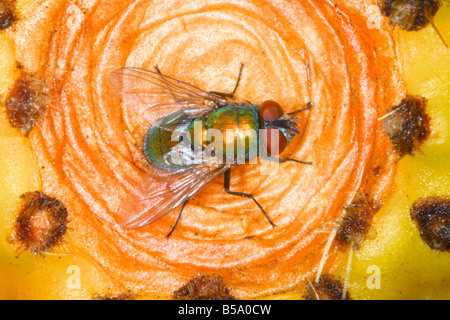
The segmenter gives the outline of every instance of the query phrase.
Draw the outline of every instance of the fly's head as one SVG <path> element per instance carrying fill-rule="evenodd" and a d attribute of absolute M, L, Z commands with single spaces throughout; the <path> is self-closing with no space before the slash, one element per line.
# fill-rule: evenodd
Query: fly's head
<path fill-rule="evenodd" d="M 268 155 L 275 156 L 283 152 L 297 134 L 300 134 L 300 129 L 295 121 L 299 119 L 299 117 L 290 117 L 294 114 L 308 109 L 312 106 L 308 104 L 308 107 L 291 113 L 285 113 L 281 106 L 276 101 L 268 100 L 262 103 L 260 107 L 260 124 L 262 129 L 265 130 L 262 136 L 262 142 L 267 149 Z"/>

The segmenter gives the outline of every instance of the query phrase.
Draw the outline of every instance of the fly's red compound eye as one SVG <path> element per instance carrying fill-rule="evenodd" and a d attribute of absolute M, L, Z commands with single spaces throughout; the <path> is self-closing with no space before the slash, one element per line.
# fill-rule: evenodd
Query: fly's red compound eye
<path fill-rule="evenodd" d="M 282 153 L 285 149 L 287 145 L 287 139 L 286 137 L 281 130 L 272 127 L 265 129 L 265 130 L 262 136 L 262 141 L 263 145 L 267 148 L 267 154 L 270 156 L 277 156 Z"/>
<path fill-rule="evenodd" d="M 282 116 L 284 115 L 284 111 L 280 105 L 276 102 L 271 100 L 267 100 L 262 103 L 262 104 L 260 108 L 260 114 L 263 119 L 268 120 L 274 120 L 278 119 Z"/>

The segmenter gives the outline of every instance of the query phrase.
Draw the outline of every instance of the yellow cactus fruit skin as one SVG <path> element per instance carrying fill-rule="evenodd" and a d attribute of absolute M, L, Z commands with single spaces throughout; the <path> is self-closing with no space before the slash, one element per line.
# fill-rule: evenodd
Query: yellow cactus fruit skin
<path fill-rule="evenodd" d="M 450 194 L 450 168 L 448 164 L 450 153 L 450 51 L 445 47 L 430 26 L 418 32 L 397 31 L 398 52 L 403 74 L 410 94 L 422 95 L 429 100 L 427 110 L 431 118 L 431 136 L 414 156 L 407 156 L 399 161 L 395 185 L 392 196 L 376 215 L 367 240 L 362 244 L 361 249 L 353 253 L 348 289 L 353 299 L 450 299 L 450 253 L 441 253 L 432 250 L 420 239 L 418 230 L 411 220 L 409 213 L 412 203 L 420 197 Z M 126 289 L 117 284 L 112 288 L 109 276 L 92 261 L 77 252 L 65 252 L 64 242 L 44 258 L 22 251 L 11 239 L 14 221 L 20 206 L 20 195 L 26 192 L 39 190 L 41 186 L 39 168 L 26 138 L 17 129 L 11 128 L 3 110 L 0 114 L 0 242 L 0 299 L 90 299 L 97 293 L 120 292 Z M 4 97 L 18 75 L 13 43 L 9 32 L 0 32 L 0 104 L 4 104 Z M 450 8 L 444 4 L 435 17 L 435 22 L 443 36 L 450 42 Z M 293 292 L 264 298 L 273 299 L 301 299 L 301 293 Z M 343 279 L 347 266 L 347 260 L 346 256 L 334 272 Z M 17 7 L 23 11 L 33 5 L 33 1 L 17 1 Z M 66 241 L 71 242 L 69 232 Z"/>
<path fill-rule="evenodd" d="M 397 31 L 397 38 L 399 57 L 402 67 L 402 72 L 410 94 L 423 96 L 428 99 L 427 112 L 431 119 L 431 133 L 428 139 L 413 156 L 406 156 L 399 161 L 394 190 L 391 198 L 375 216 L 369 236 L 359 251 L 354 252 L 349 280 L 349 289 L 354 299 L 450 299 L 450 253 L 431 250 L 419 237 L 419 232 L 410 217 L 410 208 L 415 201 L 422 197 L 446 195 L 450 195 L 450 166 L 448 165 L 450 157 L 450 79 L 450 51 L 441 41 L 433 28 L 430 26 L 420 31 L 414 32 Z M 435 17 L 435 23 L 446 40 L 450 42 L 450 7 L 443 5 Z M 338 272 L 343 279 L 347 266 L 347 259 L 343 258 Z"/>

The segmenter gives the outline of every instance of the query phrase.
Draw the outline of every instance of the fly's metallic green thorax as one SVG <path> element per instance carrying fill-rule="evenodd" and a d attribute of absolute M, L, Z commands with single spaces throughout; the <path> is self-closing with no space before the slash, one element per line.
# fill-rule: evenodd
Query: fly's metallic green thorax
<path fill-rule="evenodd" d="M 222 161 L 236 163 L 239 158 L 244 161 L 256 157 L 258 153 L 258 134 L 260 127 L 258 108 L 250 104 L 234 105 L 229 104 L 212 110 L 201 117 L 195 118 L 182 111 L 177 112 L 164 118 L 150 128 L 145 138 L 144 151 L 146 158 L 153 164 L 162 169 L 170 171 L 179 170 L 192 165 L 192 159 L 183 158 L 184 162 L 175 161 L 174 153 L 179 148 L 186 153 L 191 152 L 192 158 L 199 150 L 207 152 L 209 147 L 213 156 L 222 157 Z"/>
<path fill-rule="evenodd" d="M 257 151 L 259 123 L 258 118 L 258 112 L 256 107 L 243 105 L 238 106 L 230 105 L 215 110 L 203 118 L 193 121 L 189 128 L 191 135 L 192 143 L 195 145 L 205 147 L 211 142 L 215 142 L 214 147 L 214 151 L 217 156 L 222 155 L 224 159 L 228 157 L 236 160 L 239 153 L 247 160 L 251 155 L 251 150 Z M 202 133 L 199 135 L 195 135 L 195 125 L 201 126 L 202 130 L 196 130 Z"/>

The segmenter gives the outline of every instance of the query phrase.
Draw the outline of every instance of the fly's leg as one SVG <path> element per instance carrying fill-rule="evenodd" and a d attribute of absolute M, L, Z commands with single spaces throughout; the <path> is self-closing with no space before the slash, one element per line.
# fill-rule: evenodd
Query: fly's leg
<path fill-rule="evenodd" d="M 184 102 L 186 102 L 177 98 L 176 97 L 172 91 L 170 87 L 166 82 L 167 81 L 163 81 L 165 82 L 167 88 L 171 94 L 173 99 L 174 99 L 174 101 L 178 103 Z M 156 66 L 154 67 L 158 74 L 160 74 L 162 76 L 162 74 L 158 67 L 159 66 Z M 161 77 L 164 80 L 165 80 L 164 77 Z"/>
<path fill-rule="evenodd" d="M 286 113 L 290 116 L 304 111 L 310 110 L 313 106 L 312 102 L 308 102 L 306 107 L 295 111 L 294 112 Z"/>
<path fill-rule="evenodd" d="M 296 162 L 302 164 L 308 165 L 312 165 L 313 163 L 311 162 L 303 161 L 295 159 L 289 158 L 287 158 L 283 159 L 270 156 L 267 155 L 263 157 L 269 160 L 274 161 L 281 163 L 288 161 Z"/>
<path fill-rule="evenodd" d="M 261 210 L 266 218 L 273 228 L 275 225 L 271 220 L 265 211 L 262 207 L 256 200 L 252 194 L 250 194 L 239 192 L 230 191 L 230 169 L 229 169 L 225 171 L 224 176 L 224 188 L 226 192 L 233 195 L 238 196 L 249 198 L 253 200 L 258 206 Z"/>
<path fill-rule="evenodd" d="M 189 200 L 189 199 L 187 200 L 182 204 L 181 209 L 178 216 L 176 221 L 174 225 L 173 225 L 171 230 L 166 236 L 166 238 L 169 238 L 175 229 L 180 219 L 185 206 Z"/>
<path fill-rule="evenodd" d="M 209 92 L 218 96 L 224 97 L 233 98 L 236 91 L 239 85 L 241 78 L 242 72 L 244 65 L 242 62 L 241 64 L 237 80 L 236 84 L 232 93 L 224 93 L 215 91 L 211 91 Z"/>

